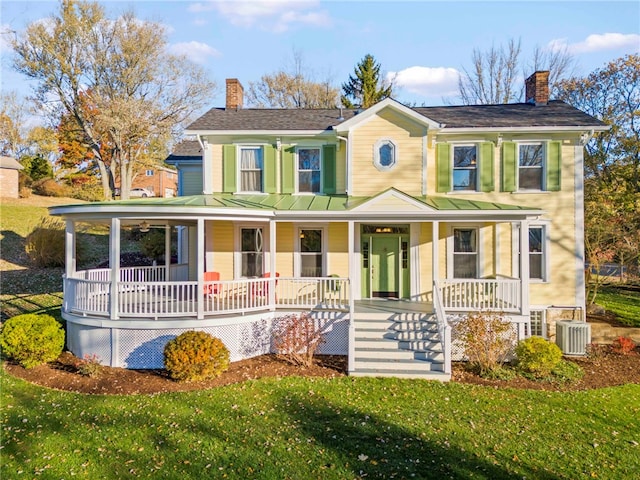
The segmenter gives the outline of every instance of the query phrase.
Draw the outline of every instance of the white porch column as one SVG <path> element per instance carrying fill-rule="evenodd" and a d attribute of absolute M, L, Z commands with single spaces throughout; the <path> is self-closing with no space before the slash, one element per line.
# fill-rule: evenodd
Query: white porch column
<path fill-rule="evenodd" d="M 275 292 L 277 280 L 276 279 L 276 223 L 273 219 L 269 221 L 269 248 L 270 252 L 269 259 L 269 266 L 270 276 L 269 280 L 271 288 L 268 289 L 269 295 L 269 304 L 273 310 L 275 310 L 276 298 L 276 292 Z"/>
<path fill-rule="evenodd" d="M 439 280 L 439 221 L 432 221 L 432 283 L 435 283 L 435 281 Z"/>
<path fill-rule="evenodd" d="M 171 226 L 167 225 L 165 228 L 165 281 L 171 281 L 170 275 L 171 253 Z"/>
<path fill-rule="evenodd" d="M 197 290 L 196 294 L 197 302 L 197 319 L 204 319 L 204 261 L 205 257 L 204 246 L 204 225 L 205 223 L 203 218 L 197 218 L 197 225 L 196 257 L 197 271 Z"/>
<path fill-rule="evenodd" d="M 353 372 L 355 369 L 355 314 L 354 289 L 355 289 L 354 281 L 356 269 L 359 264 L 356 260 L 356 256 L 354 251 L 355 247 L 355 221 L 348 221 L 348 266 L 350 287 L 349 290 L 349 323 L 348 346 L 348 372 Z"/>
<path fill-rule="evenodd" d="M 109 264 L 111 269 L 110 302 L 110 319 L 114 320 L 119 318 L 118 306 L 119 300 L 118 284 L 120 277 L 120 254 L 121 232 L 120 228 L 121 223 L 119 218 L 112 218 L 111 220 L 109 240 Z"/>
<path fill-rule="evenodd" d="M 529 222 L 523 219 L 520 223 L 520 269 L 521 291 L 521 314 L 528 317 L 530 313 L 529 300 L 530 267 L 529 264 L 529 235 L 528 231 L 529 227 Z"/>
<path fill-rule="evenodd" d="M 63 282 L 63 311 L 69 311 L 69 306 L 70 296 L 74 297 L 73 303 L 75 304 L 75 290 L 70 292 L 67 286 L 71 284 L 67 280 L 74 276 L 76 269 L 76 246 L 75 223 L 74 221 L 67 219 L 65 223 L 65 274 Z"/>

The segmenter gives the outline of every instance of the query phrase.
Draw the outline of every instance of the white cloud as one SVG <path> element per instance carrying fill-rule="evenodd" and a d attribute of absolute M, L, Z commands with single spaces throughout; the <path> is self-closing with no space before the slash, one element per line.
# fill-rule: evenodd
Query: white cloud
<path fill-rule="evenodd" d="M 565 50 L 572 54 L 577 54 L 608 50 L 629 49 L 634 52 L 640 51 L 640 34 L 603 33 L 603 34 L 594 34 L 590 35 L 583 41 L 571 44 L 568 43 L 566 39 L 555 39 L 548 43 L 548 48 L 554 51 Z"/>
<path fill-rule="evenodd" d="M 185 55 L 193 61 L 200 64 L 206 64 L 210 57 L 216 57 L 220 56 L 220 52 L 216 49 L 204 43 L 195 41 L 183 42 L 174 44 L 169 47 L 169 52 L 178 55 Z"/>
<path fill-rule="evenodd" d="M 387 81 L 394 81 L 395 85 L 399 88 L 405 89 L 409 92 L 427 97 L 446 96 L 454 95 L 458 93 L 458 81 L 460 74 L 458 70 L 448 67 L 435 67 L 413 66 L 397 72 L 389 72 L 387 75 Z"/>
<path fill-rule="evenodd" d="M 319 0 L 296 0 L 222 1 L 213 0 L 206 2 L 200 2 L 192 4 L 188 7 L 188 11 L 194 13 L 216 11 L 234 25 L 248 28 L 255 27 L 280 33 L 300 25 L 320 27 L 326 27 L 332 24 L 331 18 L 326 11 L 318 10 L 320 4 Z"/>

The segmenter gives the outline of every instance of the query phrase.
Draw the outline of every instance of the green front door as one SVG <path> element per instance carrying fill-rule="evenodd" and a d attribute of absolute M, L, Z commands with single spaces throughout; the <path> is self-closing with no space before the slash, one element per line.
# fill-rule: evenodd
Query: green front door
<path fill-rule="evenodd" d="M 398 237 L 394 236 L 377 236 L 371 238 L 371 281 L 372 289 L 371 293 L 372 297 L 393 298 L 399 298 L 399 257 L 400 250 Z"/>

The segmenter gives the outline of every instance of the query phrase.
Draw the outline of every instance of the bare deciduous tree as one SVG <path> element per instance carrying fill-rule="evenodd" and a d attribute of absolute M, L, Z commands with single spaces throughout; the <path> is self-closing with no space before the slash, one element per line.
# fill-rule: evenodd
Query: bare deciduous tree
<path fill-rule="evenodd" d="M 313 72 L 305 66 L 302 53 L 294 49 L 292 57 L 292 64 L 272 74 L 262 76 L 258 82 L 250 82 L 247 94 L 247 104 L 259 108 L 332 108 L 336 107 L 338 96 L 338 89 L 334 86 L 329 78 L 321 81 L 316 81 Z"/>
<path fill-rule="evenodd" d="M 159 24 L 140 20 L 128 12 L 114 20 L 107 18 L 102 7 L 96 2 L 79 2 L 75 0 L 63 0 L 57 16 L 33 23 L 12 43 L 16 54 L 15 69 L 39 82 L 35 97 L 56 119 L 67 113 L 77 124 L 93 153 L 102 181 L 105 198 L 109 198 L 113 185 L 114 167 L 120 175 L 122 198 L 127 198 L 136 164 L 151 143 L 159 138 L 166 138 L 175 133 L 198 110 L 209 100 L 215 87 L 202 70 L 183 56 L 168 54 L 164 27 Z M 104 145 L 111 151 L 111 169 L 101 156 Z"/>
<path fill-rule="evenodd" d="M 510 39 L 506 46 L 494 46 L 484 52 L 474 48 L 472 56 L 473 67 L 471 71 L 463 68 L 458 84 L 459 95 L 463 104 L 501 104 L 521 101 L 524 93 L 523 84 L 520 77 L 526 78 L 537 70 L 548 70 L 550 74 L 549 79 L 550 95 L 553 99 L 558 93 L 558 86 L 561 80 L 572 75 L 574 70 L 575 60 L 566 48 L 547 49 L 539 47 L 534 48 L 531 60 L 523 65 L 521 61 L 521 40 Z"/>

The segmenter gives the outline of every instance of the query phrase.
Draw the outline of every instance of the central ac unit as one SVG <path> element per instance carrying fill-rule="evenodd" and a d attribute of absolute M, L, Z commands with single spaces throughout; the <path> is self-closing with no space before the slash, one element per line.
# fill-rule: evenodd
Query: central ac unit
<path fill-rule="evenodd" d="M 590 326 L 587 322 L 575 321 L 558 321 L 556 324 L 556 343 L 561 349 L 564 355 L 586 355 L 586 347 L 591 341 L 591 333 Z"/>

